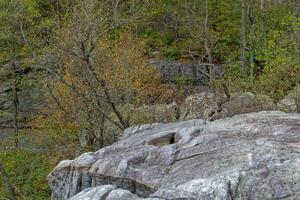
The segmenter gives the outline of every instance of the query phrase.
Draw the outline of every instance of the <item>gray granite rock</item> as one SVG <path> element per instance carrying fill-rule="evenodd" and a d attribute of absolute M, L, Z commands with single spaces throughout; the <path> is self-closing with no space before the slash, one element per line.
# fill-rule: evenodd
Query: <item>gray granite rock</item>
<path fill-rule="evenodd" d="M 52 200 L 81 199 L 125 200 L 129 199 L 176 200 L 241 200 L 245 199 L 255 200 L 278 199 L 300 199 L 300 114 L 288 114 L 277 111 L 269 111 L 237 115 L 229 118 L 208 122 L 198 119 L 173 123 L 137 126 L 126 130 L 124 135 L 117 143 L 95 152 L 86 153 L 73 160 L 62 161 L 48 176 L 49 185 L 52 189 Z"/>
<path fill-rule="evenodd" d="M 181 113 L 180 118 L 182 120 L 186 120 L 190 119 L 201 118 L 213 120 L 220 119 L 227 117 L 232 117 L 233 115 L 254 112 L 273 110 L 276 110 L 276 104 L 267 96 L 260 95 L 256 96 L 251 93 L 232 93 L 230 99 L 226 100 L 226 96 L 220 96 L 220 94 L 208 92 L 203 92 L 205 93 L 196 94 L 189 96 L 181 106 L 180 109 Z M 218 104 L 219 102 L 223 102 L 219 108 Z"/>
<path fill-rule="evenodd" d="M 279 102 L 278 103 L 277 105 L 279 109 L 285 112 L 295 112 L 297 109 L 297 104 L 296 100 L 292 97 L 290 96 L 288 96 L 286 97 Z"/>
<path fill-rule="evenodd" d="M 190 81 L 192 83 L 197 83 L 197 85 L 207 85 L 209 81 L 207 74 L 209 74 L 213 77 L 222 77 L 224 73 L 224 69 L 221 66 L 215 65 L 204 64 L 200 65 L 194 63 L 188 62 L 189 63 L 184 63 L 177 61 L 167 61 L 151 60 L 150 63 L 151 64 L 157 69 L 160 74 L 160 75 L 165 82 L 176 82 L 186 80 Z"/>
<path fill-rule="evenodd" d="M 116 189 L 116 186 L 110 185 L 106 185 L 102 186 L 91 188 L 86 189 L 78 194 L 72 197 L 70 200 L 99 200 L 108 197 L 111 192 L 115 189 Z M 124 195 L 121 196 L 125 197 Z"/>
<path fill-rule="evenodd" d="M 295 87 L 285 98 L 280 101 L 279 101 L 277 105 L 279 110 L 286 112 L 300 112 L 300 85 L 299 85 Z"/>

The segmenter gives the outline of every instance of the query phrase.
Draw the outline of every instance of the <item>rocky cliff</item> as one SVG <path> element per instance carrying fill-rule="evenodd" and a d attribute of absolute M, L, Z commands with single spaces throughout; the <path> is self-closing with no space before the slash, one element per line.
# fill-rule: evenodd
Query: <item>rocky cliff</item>
<path fill-rule="evenodd" d="M 129 199 L 184 200 L 212 200 L 217 199 L 221 200 L 242 199 L 260 200 L 271 199 L 300 199 L 300 114 L 287 114 L 277 111 L 270 111 L 237 115 L 233 117 L 209 122 L 201 120 L 193 120 L 174 123 L 143 125 L 130 128 L 125 131 L 123 137 L 119 142 L 95 152 L 86 153 L 73 160 L 62 161 L 48 176 L 49 185 L 52 189 L 52 200 L 63 200 L 67 199 L 76 200 L 125 200 Z"/>
<path fill-rule="evenodd" d="M 12 128 L 15 109 L 17 109 L 18 115 L 18 122 L 19 128 L 23 128 L 27 119 L 29 122 L 33 115 L 37 113 L 38 109 L 46 104 L 41 97 L 45 94 L 43 92 L 38 84 L 38 74 L 36 69 L 33 74 L 33 68 L 30 67 L 26 68 L 22 68 L 18 63 L 13 70 L 11 65 L 5 65 L 1 67 L 0 72 L 0 78 L 1 76 L 0 85 L 0 128 Z M 0 135 L 1 138 L 1 132 Z"/>
<path fill-rule="evenodd" d="M 164 81 L 167 82 L 190 81 L 190 84 L 203 85 L 207 85 L 209 81 L 208 76 L 209 75 L 213 77 L 213 78 L 218 77 L 222 77 L 224 72 L 222 67 L 217 65 L 205 64 L 199 65 L 191 62 L 185 63 L 184 63 L 177 61 L 169 61 L 149 60 L 150 64 L 154 66 L 157 70 Z"/>

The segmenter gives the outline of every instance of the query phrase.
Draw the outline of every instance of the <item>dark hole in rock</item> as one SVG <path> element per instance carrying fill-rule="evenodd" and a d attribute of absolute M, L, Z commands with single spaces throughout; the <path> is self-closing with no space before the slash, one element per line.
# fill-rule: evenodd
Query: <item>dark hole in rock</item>
<path fill-rule="evenodd" d="M 152 140 L 147 142 L 148 145 L 151 145 L 161 147 L 168 145 L 177 143 L 181 138 L 175 133 L 170 133 L 168 134 L 158 138 L 156 138 Z"/>

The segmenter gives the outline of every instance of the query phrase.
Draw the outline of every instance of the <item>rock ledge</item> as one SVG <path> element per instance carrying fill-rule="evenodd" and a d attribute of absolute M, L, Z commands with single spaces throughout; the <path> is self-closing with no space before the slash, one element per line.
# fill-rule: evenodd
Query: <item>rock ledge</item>
<path fill-rule="evenodd" d="M 73 160 L 62 161 L 48 176 L 49 185 L 52 189 L 52 200 L 128 200 L 149 199 L 156 200 L 216 200 L 249 199 L 253 200 L 276 199 L 300 199 L 300 114 L 288 114 L 277 111 L 244 114 L 212 122 L 200 120 L 194 120 L 165 124 L 143 125 L 126 130 L 124 136 L 119 142 L 95 152 L 86 153 Z"/>

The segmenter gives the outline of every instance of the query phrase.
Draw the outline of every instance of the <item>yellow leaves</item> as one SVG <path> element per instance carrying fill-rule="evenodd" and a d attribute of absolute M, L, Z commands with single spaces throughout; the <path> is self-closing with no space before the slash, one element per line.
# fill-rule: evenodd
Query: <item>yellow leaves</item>
<path fill-rule="evenodd" d="M 48 114 L 46 118 L 37 119 L 35 123 L 39 125 L 42 130 L 49 136 L 59 143 L 68 143 L 78 137 L 79 129 L 88 126 L 95 126 L 99 125 L 99 119 L 102 115 L 99 107 L 110 115 L 112 111 L 111 106 L 107 101 L 108 99 L 104 89 L 108 89 L 110 97 L 117 106 L 127 103 L 137 107 L 142 104 L 157 103 L 172 95 L 172 91 L 162 84 L 157 72 L 148 62 L 143 56 L 140 46 L 140 42 L 135 39 L 127 32 L 121 32 L 117 38 L 113 41 L 106 37 L 101 37 L 95 47 L 89 60 L 82 59 L 70 52 L 79 47 L 77 41 L 68 39 L 68 43 L 73 47 L 68 51 L 60 51 L 59 74 L 63 80 L 75 88 L 76 92 L 59 79 L 55 79 L 51 82 L 52 94 L 56 99 L 51 98 L 50 104 L 43 112 Z M 105 80 L 105 87 L 102 86 L 101 80 Z M 73 32 L 69 38 L 71 39 L 75 36 Z"/>
<path fill-rule="evenodd" d="M 132 104 L 139 104 L 147 102 L 151 96 L 155 97 L 155 98 L 165 92 L 161 86 L 161 81 L 156 70 L 152 67 L 144 57 L 140 48 L 142 46 L 139 41 L 133 38 L 129 32 L 121 32 L 118 38 L 115 42 L 113 46 L 106 57 L 107 59 L 103 62 L 101 62 L 102 71 L 105 79 L 109 85 L 110 88 L 116 91 L 120 91 L 127 94 L 133 100 Z"/>

